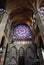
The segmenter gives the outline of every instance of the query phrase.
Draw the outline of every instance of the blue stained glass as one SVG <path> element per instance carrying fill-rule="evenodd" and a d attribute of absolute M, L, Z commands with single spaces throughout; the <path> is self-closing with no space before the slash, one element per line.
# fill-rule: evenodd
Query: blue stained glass
<path fill-rule="evenodd" d="M 31 32 L 28 26 L 24 25 L 19 25 L 15 27 L 14 31 L 14 35 L 12 35 L 18 38 L 31 38 Z"/>
<path fill-rule="evenodd" d="M 1 8 L 0 10 L 0 14 L 4 14 L 5 12 L 5 10 Z"/>
<path fill-rule="evenodd" d="M 41 16 L 44 16 L 44 7 L 42 7 L 41 6 L 40 11 Z"/>

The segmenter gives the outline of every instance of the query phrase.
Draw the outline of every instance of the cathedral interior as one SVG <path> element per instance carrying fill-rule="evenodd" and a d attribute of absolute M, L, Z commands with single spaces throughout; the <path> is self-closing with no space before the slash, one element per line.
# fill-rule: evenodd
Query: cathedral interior
<path fill-rule="evenodd" d="M 0 0 L 0 65 L 44 65 L 44 0 Z"/>

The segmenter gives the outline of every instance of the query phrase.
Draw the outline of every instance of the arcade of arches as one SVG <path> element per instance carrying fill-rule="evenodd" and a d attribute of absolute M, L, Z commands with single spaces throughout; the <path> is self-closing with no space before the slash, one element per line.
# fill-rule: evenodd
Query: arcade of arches
<path fill-rule="evenodd" d="M 43 54 L 44 50 L 44 18 L 43 20 L 44 16 L 44 11 L 43 13 L 44 9 L 44 1 L 42 0 L 18 0 L 20 1 L 16 0 L 0 0 L 0 5 L 1 3 L 0 8 L 0 65 L 28 65 L 26 64 L 31 65 L 44 65 L 44 58 Z M 42 9 L 42 14 L 41 12 Z"/>

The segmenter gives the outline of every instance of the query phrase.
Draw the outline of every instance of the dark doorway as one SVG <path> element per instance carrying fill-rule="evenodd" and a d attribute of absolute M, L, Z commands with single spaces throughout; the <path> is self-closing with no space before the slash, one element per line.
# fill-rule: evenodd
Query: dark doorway
<path fill-rule="evenodd" d="M 25 65 L 25 57 L 23 56 L 19 56 L 18 61 L 18 65 Z"/>

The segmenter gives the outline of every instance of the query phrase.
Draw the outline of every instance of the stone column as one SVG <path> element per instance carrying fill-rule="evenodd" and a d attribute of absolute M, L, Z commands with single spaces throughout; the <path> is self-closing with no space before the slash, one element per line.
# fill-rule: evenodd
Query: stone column
<path fill-rule="evenodd" d="M 0 27 L 0 43 L 1 45 L 1 40 L 3 36 L 5 28 L 7 21 L 9 15 L 6 13 L 5 13 L 1 22 Z"/>

